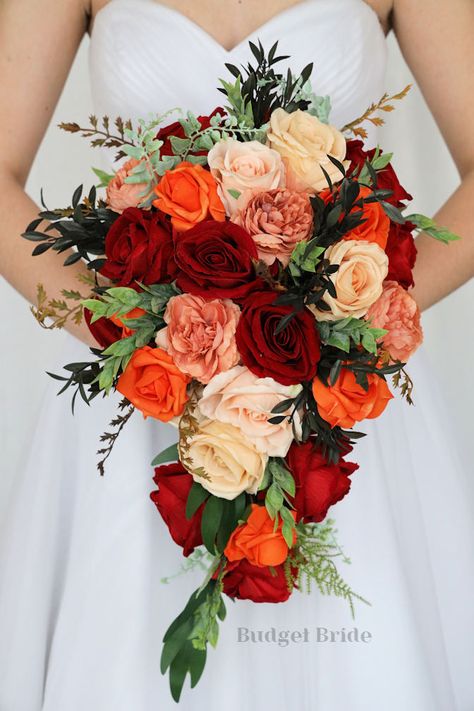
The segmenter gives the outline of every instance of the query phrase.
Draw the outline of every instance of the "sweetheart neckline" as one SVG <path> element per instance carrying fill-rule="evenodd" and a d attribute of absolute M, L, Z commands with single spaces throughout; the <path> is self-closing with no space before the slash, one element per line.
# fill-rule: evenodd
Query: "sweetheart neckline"
<path fill-rule="evenodd" d="M 231 48 L 227 49 L 204 28 L 196 22 L 174 8 L 164 4 L 156 0 L 139 0 L 142 4 L 153 8 L 153 12 L 162 11 L 174 17 L 178 20 L 181 20 L 226 56 L 229 57 L 243 47 L 246 46 L 251 39 L 266 31 L 276 23 L 287 18 L 297 11 L 301 11 L 314 6 L 319 5 L 326 1 L 334 2 L 334 0 L 302 0 L 279 12 L 272 16 Z M 132 2 L 136 4 L 137 0 L 108 0 L 97 12 L 93 20 L 89 38 L 93 38 L 97 19 L 110 5 L 114 5 L 119 2 Z M 359 5 L 365 6 L 376 21 L 378 29 L 386 39 L 386 34 L 379 16 L 373 7 L 364 0 L 351 0 Z"/>

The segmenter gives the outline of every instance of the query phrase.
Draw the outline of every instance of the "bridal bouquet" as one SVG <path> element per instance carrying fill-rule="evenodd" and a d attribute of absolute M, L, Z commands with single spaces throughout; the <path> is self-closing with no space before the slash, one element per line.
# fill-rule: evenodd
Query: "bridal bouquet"
<path fill-rule="evenodd" d="M 240 68 L 227 64 L 233 80 L 220 82 L 225 104 L 205 117 L 188 113 L 171 124 L 165 115 L 132 123 L 91 117 L 89 127 L 62 123 L 63 129 L 91 138 L 93 145 L 119 149 L 120 166 L 113 175 L 96 170 L 106 195 L 98 200 L 95 187 L 82 199 L 82 186 L 75 191 L 69 208 L 42 211 L 23 236 L 39 243 L 33 253 L 69 251 L 65 265 L 84 259 L 92 273 L 89 299 L 74 291 L 64 291 L 64 300 L 49 300 L 40 285 L 35 315 L 45 326 L 62 326 L 67 318 L 86 319 L 100 348 L 92 348 L 93 360 L 65 365 L 67 376 L 52 375 L 89 403 L 98 395 L 118 391 L 123 397 L 113 432 L 104 434 L 100 472 L 117 437 L 134 410 L 177 427 L 177 443 L 154 459 L 156 490 L 150 495 L 174 540 L 195 563 L 209 562 L 207 577 L 165 634 L 161 670 L 169 673 L 172 696 L 178 701 L 187 673 L 194 687 L 203 672 L 208 644 L 215 646 L 225 611 L 224 596 L 274 604 L 314 584 L 322 593 L 343 596 L 352 607 L 357 596 L 339 574 L 335 561 L 341 555 L 327 511 L 348 493 L 357 464 L 350 460 L 358 422 L 381 415 L 392 397 L 387 375 L 410 402 L 412 384 L 403 366 L 422 340 L 419 310 L 409 291 L 416 254 L 413 232 L 420 228 L 445 243 L 456 237 L 421 215 L 402 215 L 410 196 L 399 183 L 387 152 L 364 149 L 362 122 L 383 123 L 375 112 L 386 111 L 407 92 L 384 97 L 361 117 L 339 130 L 329 122 L 330 98 L 314 95 L 309 82 L 311 64 L 298 75 L 277 72 L 277 44 L 268 51 L 250 42 L 256 64 Z"/>

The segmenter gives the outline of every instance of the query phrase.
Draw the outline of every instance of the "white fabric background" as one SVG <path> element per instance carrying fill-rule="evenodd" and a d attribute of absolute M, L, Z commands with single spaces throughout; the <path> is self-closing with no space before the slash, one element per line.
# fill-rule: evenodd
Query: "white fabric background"
<path fill-rule="evenodd" d="M 28 447 L 48 378 L 44 371 L 60 361 L 64 336 L 59 332 L 45 331 L 38 326 L 29 312 L 28 305 L 6 282 L 0 281 L 0 315 L 2 339 L 0 392 L 1 412 L 0 450 L 1 454 L 0 503 L 0 520 Z M 440 413 L 441 418 L 448 417 L 454 423 L 458 436 L 453 445 L 468 459 L 470 439 L 473 435 L 472 401 L 474 396 L 474 379 L 472 375 L 472 360 L 474 352 L 474 332 L 471 319 L 474 289 L 473 281 L 424 315 L 425 345 L 434 367 L 434 374 L 441 386 L 448 406 L 448 413 Z M 387 115 L 388 125 L 383 130 L 380 143 L 388 151 L 394 150 L 396 157 L 395 164 L 402 181 L 416 198 L 412 209 L 432 215 L 458 183 L 456 170 L 416 85 L 407 99 L 397 107 L 396 113 Z M 60 120 L 86 121 L 92 105 L 88 83 L 87 49 L 89 41 L 85 40 L 80 49 L 70 76 L 32 170 L 27 188 L 32 197 L 38 201 L 40 188 L 44 186 L 47 205 L 55 206 L 68 204 L 74 187 L 82 181 L 87 187 L 95 180 L 89 166 L 99 164 L 98 155 L 84 139 L 64 133 L 56 127 Z M 396 92 L 413 80 L 392 36 L 389 40 L 388 90 Z M 60 433 L 51 431 L 52 446 Z M 442 260 L 446 247 L 439 245 L 439 253 Z"/>

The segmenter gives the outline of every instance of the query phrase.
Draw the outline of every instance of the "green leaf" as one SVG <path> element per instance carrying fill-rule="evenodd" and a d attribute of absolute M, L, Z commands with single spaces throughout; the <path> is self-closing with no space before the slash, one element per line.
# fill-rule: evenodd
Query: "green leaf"
<path fill-rule="evenodd" d="M 393 153 L 386 153 L 377 155 L 377 152 L 371 162 L 372 166 L 374 170 L 379 171 L 385 169 L 391 161 L 393 157 Z"/>
<path fill-rule="evenodd" d="M 178 461 L 178 444 L 176 443 L 171 445 L 154 458 L 151 463 L 152 467 L 158 466 L 166 462 L 173 462 Z"/>
<path fill-rule="evenodd" d="M 214 555 L 216 551 L 215 540 L 222 518 L 224 508 L 223 499 L 215 496 L 210 496 L 205 506 L 202 517 L 201 526 L 201 531 L 204 544 L 209 552 Z"/>
<path fill-rule="evenodd" d="M 240 191 L 233 189 L 228 189 L 228 191 L 227 191 L 233 198 L 237 199 L 240 197 L 241 193 Z"/>
<path fill-rule="evenodd" d="M 193 628 L 193 622 L 192 617 L 188 617 L 181 626 L 177 628 L 173 635 L 168 638 L 163 647 L 160 662 L 161 673 L 164 674 L 188 638 Z"/>
<path fill-rule="evenodd" d="M 446 228 L 439 227 L 434 220 L 421 214 L 412 214 L 406 217 L 406 221 L 412 222 L 418 228 L 433 238 L 446 244 L 454 241 L 458 241 L 460 237 Z"/>
<path fill-rule="evenodd" d="M 269 515 L 274 520 L 283 505 L 283 494 L 280 487 L 277 483 L 273 483 L 269 488 L 266 495 L 265 500 L 265 505 Z"/>
<path fill-rule="evenodd" d="M 186 508 L 185 513 L 187 520 L 191 519 L 198 509 L 202 503 L 208 499 L 210 495 L 208 491 L 197 482 L 194 482 L 189 492 L 186 504 Z"/>
<path fill-rule="evenodd" d="M 99 178 L 100 182 L 98 186 L 99 187 L 107 187 L 110 182 L 114 177 L 114 174 L 110 174 L 100 169 L 96 168 L 93 167 L 92 169 L 96 176 Z"/>

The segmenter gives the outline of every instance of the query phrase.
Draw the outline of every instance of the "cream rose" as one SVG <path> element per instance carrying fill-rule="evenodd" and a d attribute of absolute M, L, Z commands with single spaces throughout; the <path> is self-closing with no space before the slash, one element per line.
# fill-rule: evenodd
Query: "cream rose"
<path fill-rule="evenodd" d="M 330 311 L 321 311 L 313 307 L 309 307 L 318 320 L 334 320 L 341 319 L 351 316 L 357 318 L 364 316 L 372 304 L 380 297 L 383 288 L 382 284 L 388 273 L 388 257 L 378 244 L 365 241 L 347 240 L 335 244 L 328 248 L 324 256 L 332 264 L 340 265 L 338 271 L 331 277 L 336 290 L 336 297 L 331 296 L 326 290 L 323 299 L 330 307 Z"/>
<path fill-rule="evenodd" d="M 199 409 L 205 417 L 231 424 L 239 429 L 256 447 L 260 451 L 272 456 L 285 457 L 294 438 L 292 424 L 286 419 L 279 424 L 272 424 L 267 421 L 274 416 L 272 409 L 282 401 L 297 396 L 303 386 L 285 386 L 270 378 L 259 378 L 243 366 L 236 366 L 213 377 L 203 391 L 202 397 L 199 402 Z M 294 418 L 296 433 L 301 433 L 301 421 L 297 412 Z"/>
<path fill-rule="evenodd" d="M 195 481 L 199 483 L 213 495 L 230 500 L 234 499 L 244 491 L 252 494 L 256 493 L 262 481 L 268 458 L 266 454 L 258 451 L 253 443 L 243 435 L 239 429 L 229 424 L 210 420 L 205 420 L 199 427 L 198 431 L 187 442 L 187 454 L 195 470 L 201 468 L 205 471 L 207 478 L 191 473 Z"/>
<path fill-rule="evenodd" d="M 344 177 L 338 169 L 328 158 L 328 154 L 343 163 L 346 153 L 346 141 L 342 133 L 332 126 L 321 122 L 318 118 L 306 112 L 299 110 L 288 114 L 284 109 L 278 108 L 271 115 L 269 128 L 267 133 L 268 145 L 281 155 L 286 169 L 286 187 L 292 190 L 302 191 L 319 192 L 329 186 L 321 168 L 322 165 L 334 184 Z"/>
<path fill-rule="evenodd" d="M 235 190 L 240 194 L 241 199 L 238 205 L 242 206 L 242 200 L 260 190 L 268 190 L 284 186 L 285 173 L 280 153 L 257 141 L 241 142 L 234 139 L 228 139 L 218 142 L 208 153 L 208 163 L 212 174 L 218 185 L 218 193 L 226 209 L 227 215 L 231 216 L 237 210 L 237 198 L 230 194 L 228 190 Z"/>

